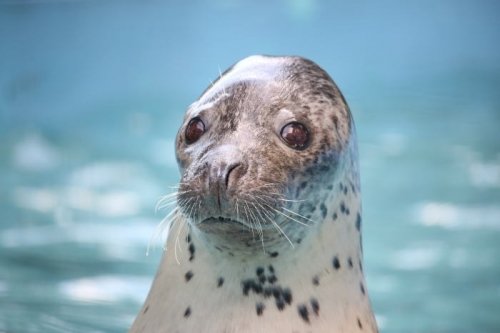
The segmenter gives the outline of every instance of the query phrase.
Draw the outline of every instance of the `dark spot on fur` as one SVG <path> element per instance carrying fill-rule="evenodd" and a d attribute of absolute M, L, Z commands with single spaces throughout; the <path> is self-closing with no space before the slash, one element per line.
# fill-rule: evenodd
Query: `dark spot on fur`
<path fill-rule="evenodd" d="M 265 298 L 266 298 L 270 297 L 273 293 L 273 288 L 271 287 L 265 287 L 263 290 L 263 294 Z"/>
<path fill-rule="evenodd" d="M 336 130 L 338 130 L 338 119 L 337 115 L 333 114 L 332 117 L 332 121 L 334 125 Z"/>
<path fill-rule="evenodd" d="M 341 213 L 345 214 L 346 212 L 346 207 L 344 202 L 342 201 L 340 204 L 340 209 Z"/>
<path fill-rule="evenodd" d="M 259 294 L 263 292 L 263 287 L 253 279 L 250 279 L 242 281 L 242 290 L 244 295 L 247 296 L 248 296 L 250 290 L 252 290 L 254 293 Z"/>
<path fill-rule="evenodd" d="M 296 242 L 298 243 L 296 244 L 300 244 L 302 241 L 302 240 L 300 237 L 299 240 L 298 238 Z"/>
<path fill-rule="evenodd" d="M 361 228 L 362 219 L 360 214 L 358 211 L 356 219 L 356 228 L 359 232 Z"/>
<path fill-rule="evenodd" d="M 365 295 L 366 292 L 364 286 L 362 282 L 360 282 L 360 289 L 363 295 Z"/>
<path fill-rule="evenodd" d="M 144 309 L 143 314 L 147 313 L 147 312 L 149 309 L 149 305 L 147 305 Z"/>
<path fill-rule="evenodd" d="M 348 264 L 349 268 L 353 268 L 353 263 L 351 257 L 349 257 L 347 263 L 348 261 Z"/>
<path fill-rule="evenodd" d="M 350 185 L 353 193 L 356 193 L 356 189 L 354 184 L 351 182 L 350 181 Z"/>
<path fill-rule="evenodd" d="M 282 295 L 285 302 L 290 305 L 292 301 L 292 294 L 290 289 L 289 288 L 285 288 L 282 292 Z"/>
<path fill-rule="evenodd" d="M 269 272 L 274 274 L 275 271 L 273 266 L 271 265 L 269 265 L 268 268 Z"/>
<path fill-rule="evenodd" d="M 310 202 L 304 202 L 299 205 L 299 211 L 304 212 L 314 212 L 316 210 L 316 206 Z"/>
<path fill-rule="evenodd" d="M 359 328 L 362 329 L 363 329 L 362 323 L 361 322 L 359 318 L 357 318 L 357 323 Z"/>
<path fill-rule="evenodd" d="M 340 262 L 337 256 L 336 255 L 333 259 L 333 266 L 336 270 L 340 269 Z"/>
<path fill-rule="evenodd" d="M 187 307 L 184 313 L 184 317 L 186 318 L 190 316 L 191 312 L 191 311 L 190 307 Z"/>
<path fill-rule="evenodd" d="M 256 312 L 258 316 L 261 316 L 265 307 L 263 303 L 260 302 L 256 304 Z"/>
<path fill-rule="evenodd" d="M 189 260 L 190 261 L 192 261 L 194 258 L 195 248 L 193 243 L 190 243 L 189 248 L 188 247 L 190 255 Z"/>
<path fill-rule="evenodd" d="M 334 221 L 338 218 L 338 216 L 336 212 L 335 211 L 332 217 Z"/>
<path fill-rule="evenodd" d="M 194 273 L 193 275 L 192 271 L 188 271 L 185 275 L 185 278 L 186 282 L 191 281 L 189 280 L 193 277 Z"/>
<path fill-rule="evenodd" d="M 359 268 L 362 273 L 363 271 L 363 266 L 361 260 L 359 262 Z"/>
<path fill-rule="evenodd" d="M 276 301 L 276 305 L 278 309 L 278 310 L 282 311 L 285 307 L 285 303 L 283 299 L 281 298 L 277 298 Z"/>
<path fill-rule="evenodd" d="M 323 204 L 325 203 L 321 203 L 320 208 L 323 220 L 327 215 L 327 207 Z"/>
<path fill-rule="evenodd" d="M 305 181 L 300 184 L 300 189 L 303 189 L 301 190 L 305 189 L 308 183 L 309 182 Z"/>
<path fill-rule="evenodd" d="M 344 215 L 349 215 L 350 212 L 348 207 L 346 206 L 344 201 L 343 200 L 340 204 L 340 209 L 341 213 L 346 214 Z"/>
<path fill-rule="evenodd" d="M 319 284 L 319 278 L 318 276 L 314 276 L 312 280 L 313 285 L 318 286 Z"/>
<path fill-rule="evenodd" d="M 298 312 L 301 318 L 307 323 L 309 323 L 309 316 L 307 308 L 305 305 L 298 305 Z"/>
<path fill-rule="evenodd" d="M 259 279 L 260 284 L 264 284 L 266 281 L 266 277 L 263 273 L 262 275 L 258 276 L 258 281 Z"/>
<path fill-rule="evenodd" d="M 260 276 L 264 274 L 264 269 L 262 267 L 258 267 L 256 270 L 257 277 L 258 276 Z"/>
<path fill-rule="evenodd" d="M 344 196 L 345 194 L 346 196 L 348 192 L 348 188 L 346 185 L 343 189 Z"/>
<path fill-rule="evenodd" d="M 267 279 L 270 284 L 275 284 L 273 283 L 277 282 L 277 277 L 274 275 L 269 275 Z"/>
<path fill-rule="evenodd" d="M 191 243 L 191 236 L 189 233 L 186 238 L 187 243 Z"/>
<path fill-rule="evenodd" d="M 276 252 L 272 252 L 268 255 L 270 255 L 270 257 L 274 258 L 278 256 L 279 254 L 279 253 L 275 251 Z"/>
<path fill-rule="evenodd" d="M 319 310 L 320 308 L 319 303 L 315 298 L 311 298 L 310 302 L 311 304 L 311 306 L 315 315 L 318 315 L 319 314 Z"/>
<path fill-rule="evenodd" d="M 251 288 L 251 281 L 253 280 L 246 280 L 242 282 L 242 290 L 244 295 L 247 296 L 248 296 L 249 292 Z"/>
<path fill-rule="evenodd" d="M 219 277 L 217 281 L 217 287 L 219 288 L 223 285 L 224 281 L 224 278 L 223 277 Z"/>

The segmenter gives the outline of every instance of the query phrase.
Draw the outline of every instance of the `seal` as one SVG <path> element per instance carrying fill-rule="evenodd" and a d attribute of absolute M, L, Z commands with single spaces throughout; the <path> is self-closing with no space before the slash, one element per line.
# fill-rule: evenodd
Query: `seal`
<path fill-rule="evenodd" d="M 346 101 L 329 75 L 312 61 L 299 57 L 252 56 L 242 60 L 226 71 L 189 107 L 176 139 L 176 155 L 182 177 L 174 197 L 176 206 L 169 215 L 167 247 L 147 298 L 129 332 L 377 332 L 363 273 L 361 231 L 362 219 L 356 136 L 353 119 Z"/>

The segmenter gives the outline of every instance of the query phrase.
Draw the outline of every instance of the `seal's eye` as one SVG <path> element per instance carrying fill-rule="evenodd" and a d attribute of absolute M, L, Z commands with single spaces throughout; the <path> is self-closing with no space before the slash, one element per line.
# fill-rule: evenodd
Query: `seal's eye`
<path fill-rule="evenodd" d="M 196 118 L 191 119 L 188 124 L 185 131 L 185 139 L 187 144 L 191 144 L 195 142 L 204 134 L 205 130 L 205 125 L 202 120 L 198 117 L 194 117 Z"/>
<path fill-rule="evenodd" d="M 281 136 L 285 143 L 291 147 L 298 150 L 302 150 L 306 148 L 309 142 L 309 132 L 306 127 L 302 124 L 297 122 L 292 122 L 285 125 L 281 130 Z"/>

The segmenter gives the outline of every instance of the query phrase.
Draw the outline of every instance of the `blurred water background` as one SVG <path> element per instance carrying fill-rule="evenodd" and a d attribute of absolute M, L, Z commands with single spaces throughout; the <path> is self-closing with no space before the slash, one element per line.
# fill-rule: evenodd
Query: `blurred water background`
<path fill-rule="evenodd" d="M 0 332 L 126 332 L 145 297 L 161 254 L 160 241 L 153 241 L 155 248 L 146 256 L 147 245 L 165 211 L 155 213 L 155 203 L 180 178 L 174 157 L 173 140 L 185 109 L 219 73 L 236 61 L 250 54 L 297 54 L 313 59 L 330 73 L 344 92 L 356 119 L 359 139 L 364 205 L 364 248 L 368 286 L 381 332 L 500 332 L 500 2 L 483 0 L 357 1 L 282 0 L 278 1 L 206 0 L 182 1 L 0 0 Z"/>

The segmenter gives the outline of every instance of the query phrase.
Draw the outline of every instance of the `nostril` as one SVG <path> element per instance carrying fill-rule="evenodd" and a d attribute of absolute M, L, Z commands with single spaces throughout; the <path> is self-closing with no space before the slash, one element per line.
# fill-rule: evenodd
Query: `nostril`
<path fill-rule="evenodd" d="M 228 187 L 231 173 L 242 164 L 238 163 L 234 163 L 236 164 L 231 165 L 228 167 L 225 179 L 225 184 L 226 190 Z"/>

